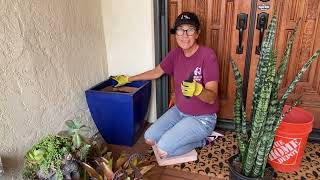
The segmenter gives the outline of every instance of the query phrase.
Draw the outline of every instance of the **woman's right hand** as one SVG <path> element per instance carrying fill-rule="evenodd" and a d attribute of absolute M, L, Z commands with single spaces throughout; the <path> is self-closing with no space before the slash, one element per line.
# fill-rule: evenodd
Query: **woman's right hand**
<path fill-rule="evenodd" d="M 117 76 L 111 76 L 110 78 L 116 81 L 118 83 L 113 87 L 119 87 L 124 85 L 128 83 L 129 81 L 128 79 L 129 77 L 125 75 L 119 75 Z"/>
<path fill-rule="evenodd" d="M 169 104 L 168 108 L 169 107 L 170 108 L 174 106 L 176 101 L 174 92 L 172 93 L 171 94 Z"/>

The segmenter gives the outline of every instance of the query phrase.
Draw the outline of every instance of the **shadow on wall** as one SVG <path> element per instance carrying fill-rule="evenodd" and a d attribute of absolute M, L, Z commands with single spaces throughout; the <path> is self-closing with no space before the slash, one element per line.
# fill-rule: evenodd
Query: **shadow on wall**
<path fill-rule="evenodd" d="M 0 156 L 0 177 L 3 176 L 4 172 L 2 161 Z"/>
<path fill-rule="evenodd" d="M 5 179 L 18 179 L 22 177 L 17 176 L 22 173 L 16 171 L 18 171 L 18 169 L 16 168 L 22 169 L 23 165 L 23 164 L 20 163 L 23 162 L 23 156 L 22 158 L 14 156 L 10 156 L 12 157 L 2 155 L 0 158 L 0 179 L 4 178 Z M 9 166 L 10 165 L 12 166 Z"/>

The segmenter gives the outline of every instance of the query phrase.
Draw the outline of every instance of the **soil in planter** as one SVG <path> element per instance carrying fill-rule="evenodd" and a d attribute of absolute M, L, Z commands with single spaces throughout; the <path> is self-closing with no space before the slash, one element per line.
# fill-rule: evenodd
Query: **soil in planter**
<path fill-rule="evenodd" d="M 134 87 L 124 86 L 118 87 L 108 86 L 99 90 L 101 91 L 108 92 L 112 92 L 127 93 L 132 93 L 136 91 L 137 91 L 138 88 Z"/>

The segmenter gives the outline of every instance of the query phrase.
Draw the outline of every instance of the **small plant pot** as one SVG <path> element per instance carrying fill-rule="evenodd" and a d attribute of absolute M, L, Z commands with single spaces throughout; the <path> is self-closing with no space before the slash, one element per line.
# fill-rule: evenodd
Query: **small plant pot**
<path fill-rule="evenodd" d="M 229 171 L 229 179 L 232 180 L 272 180 L 273 175 L 274 173 L 274 169 L 270 166 L 267 163 L 267 168 L 266 166 L 264 177 L 255 178 L 251 177 L 249 177 L 245 176 L 240 173 L 241 169 L 240 166 L 239 155 L 237 154 L 228 159 Z"/>

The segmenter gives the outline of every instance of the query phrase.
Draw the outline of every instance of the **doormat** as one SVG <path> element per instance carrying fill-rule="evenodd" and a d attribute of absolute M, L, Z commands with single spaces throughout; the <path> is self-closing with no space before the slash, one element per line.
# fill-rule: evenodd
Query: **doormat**
<path fill-rule="evenodd" d="M 208 145 L 202 148 L 197 148 L 196 150 L 198 153 L 198 160 L 193 162 L 184 163 L 168 166 L 165 168 L 171 168 L 183 171 L 205 175 L 216 178 L 223 179 L 229 179 L 228 158 L 238 153 L 238 152 L 235 140 L 235 132 L 227 131 L 223 133 L 225 137 L 220 137 L 214 141 L 211 145 Z M 276 172 L 274 177 L 277 179 L 320 179 L 320 144 L 307 143 L 307 144 L 301 166 L 299 171 L 292 173 L 284 173 Z M 153 152 L 151 148 L 145 159 L 153 164 L 157 164 L 157 163 Z"/>

